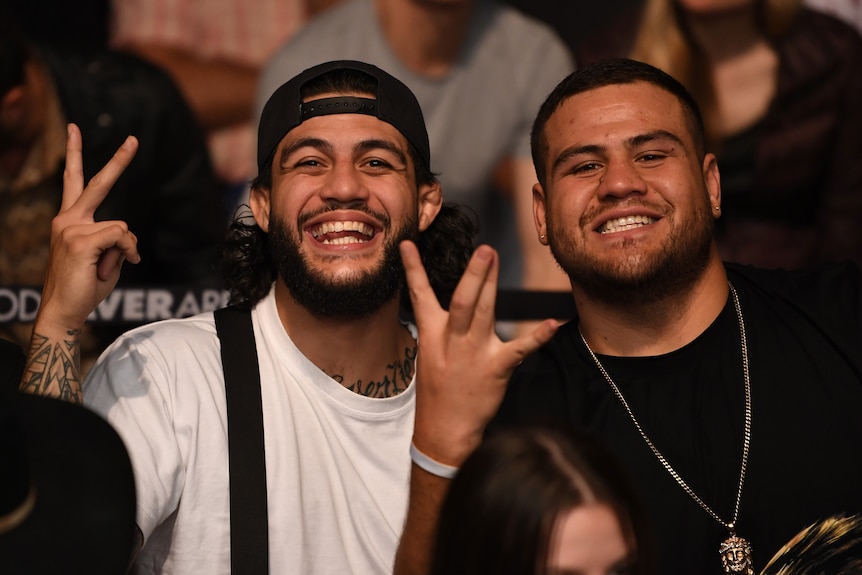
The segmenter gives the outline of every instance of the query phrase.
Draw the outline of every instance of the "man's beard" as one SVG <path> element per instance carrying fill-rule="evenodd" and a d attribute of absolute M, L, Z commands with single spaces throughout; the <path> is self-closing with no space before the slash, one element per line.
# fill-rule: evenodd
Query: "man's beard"
<path fill-rule="evenodd" d="M 623 241 L 631 244 L 631 251 L 617 261 L 603 260 L 579 246 L 566 233 L 555 230 L 555 226 L 548 226 L 548 237 L 551 250 L 555 258 L 574 284 L 581 288 L 590 298 L 607 304 L 631 307 L 659 301 L 684 292 L 700 278 L 709 260 L 714 230 L 714 221 L 709 212 L 709 204 L 705 200 L 703 205 L 697 206 L 693 217 L 674 230 L 657 252 L 644 253 L 636 248 L 636 242 Z"/>
<path fill-rule="evenodd" d="M 418 236 L 417 218 L 413 217 L 407 219 L 395 235 L 388 238 L 384 246 L 384 256 L 379 265 L 372 270 L 355 272 L 351 277 L 334 280 L 325 276 L 323 272 L 313 269 L 301 251 L 299 238 L 294 237 L 299 233 L 288 228 L 280 218 L 274 216 L 270 222 L 270 244 L 273 260 L 279 276 L 285 284 L 294 299 L 314 316 L 324 319 L 359 319 L 371 315 L 399 294 L 405 282 L 405 274 L 399 251 L 400 242 L 407 239 L 415 241 Z"/>

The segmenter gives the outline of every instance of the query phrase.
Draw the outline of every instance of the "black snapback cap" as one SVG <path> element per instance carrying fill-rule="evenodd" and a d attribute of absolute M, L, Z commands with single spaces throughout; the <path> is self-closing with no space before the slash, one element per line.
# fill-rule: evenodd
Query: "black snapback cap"
<path fill-rule="evenodd" d="M 308 118 L 330 114 L 359 113 L 374 116 L 394 126 L 416 149 L 426 168 L 430 170 L 430 147 L 428 135 L 420 105 L 412 91 L 399 80 L 376 66 L 358 61 L 340 60 L 323 63 L 305 70 L 282 85 L 271 95 L 262 112 L 258 132 L 257 160 L 259 173 L 263 172 L 264 167 L 271 158 L 283 137 L 291 130 Z M 312 100 L 302 103 L 301 90 L 305 84 L 327 73 L 339 70 L 354 70 L 363 72 L 377 80 L 376 99 L 347 96 Z"/>

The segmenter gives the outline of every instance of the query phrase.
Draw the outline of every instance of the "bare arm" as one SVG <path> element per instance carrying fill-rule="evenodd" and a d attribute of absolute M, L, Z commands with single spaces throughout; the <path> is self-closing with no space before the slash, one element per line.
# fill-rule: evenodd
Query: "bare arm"
<path fill-rule="evenodd" d="M 531 333 L 508 342 L 500 341 L 494 330 L 494 311 L 499 265 L 497 253 L 488 246 L 480 246 L 474 254 L 452 297 L 449 313 L 441 308 L 429 283 L 415 245 L 405 241 L 400 247 L 419 331 L 417 364 L 416 413 L 413 440 L 415 446 L 434 460 L 458 467 L 480 443 L 484 429 L 501 403 L 511 372 L 524 358 L 549 340 L 556 330 L 557 324 L 553 319 L 544 321 Z M 439 509 L 450 481 L 432 475 L 413 465 L 410 487 L 410 499 L 404 530 L 395 561 L 395 575 L 419 575 L 428 571 Z"/>
<path fill-rule="evenodd" d="M 129 137 L 99 173 L 84 187 L 81 134 L 77 126 L 70 124 L 68 130 L 63 194 L 60 211 L 52 223 L 49 264 L 24 373 L 20 385 L 21 391 L 61 398 L 78 404 L 82 403 L 80 368 L 80 334 L 87 317 L 117 284 L 123 261 L 138 262 L 137 240 L 123 221 L 94 222 L 94 212 L 136 152 L 138 143 L 134 137 Z"/>

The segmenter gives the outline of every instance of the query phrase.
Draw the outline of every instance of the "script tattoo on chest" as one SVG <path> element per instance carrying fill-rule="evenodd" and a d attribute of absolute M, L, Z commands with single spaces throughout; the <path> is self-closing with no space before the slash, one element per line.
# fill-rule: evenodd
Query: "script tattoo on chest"
<path fill-rule="evenodd" d="M 386 366 L 386 372 L 379 381 L 371 380 L 366 382 L 360 379 L 349 385 L 344 385 L 344 377 L 340 375 L 333 375 L 332 377 L 351 391 L 364 396 L 378 398 L 389 397 L 400 394 L 408 388 L 413 377 L 417 348 L 414 346 L 405 348 L 403 359 L 394 361 Z"/>

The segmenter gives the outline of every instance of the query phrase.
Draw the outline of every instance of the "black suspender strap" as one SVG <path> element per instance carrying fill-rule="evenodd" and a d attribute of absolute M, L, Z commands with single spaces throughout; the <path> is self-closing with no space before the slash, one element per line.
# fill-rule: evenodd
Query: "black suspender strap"
<path fill-rule="evenodd" d="M 216 329 L 221 345 L 221 355 L 225 380 L 229 448 L 231 575 L 266 575 L 269 571 L 267 497 L 262 407 L 259 369 L 250 310 L 227 307 L 214 311 Z"/>

